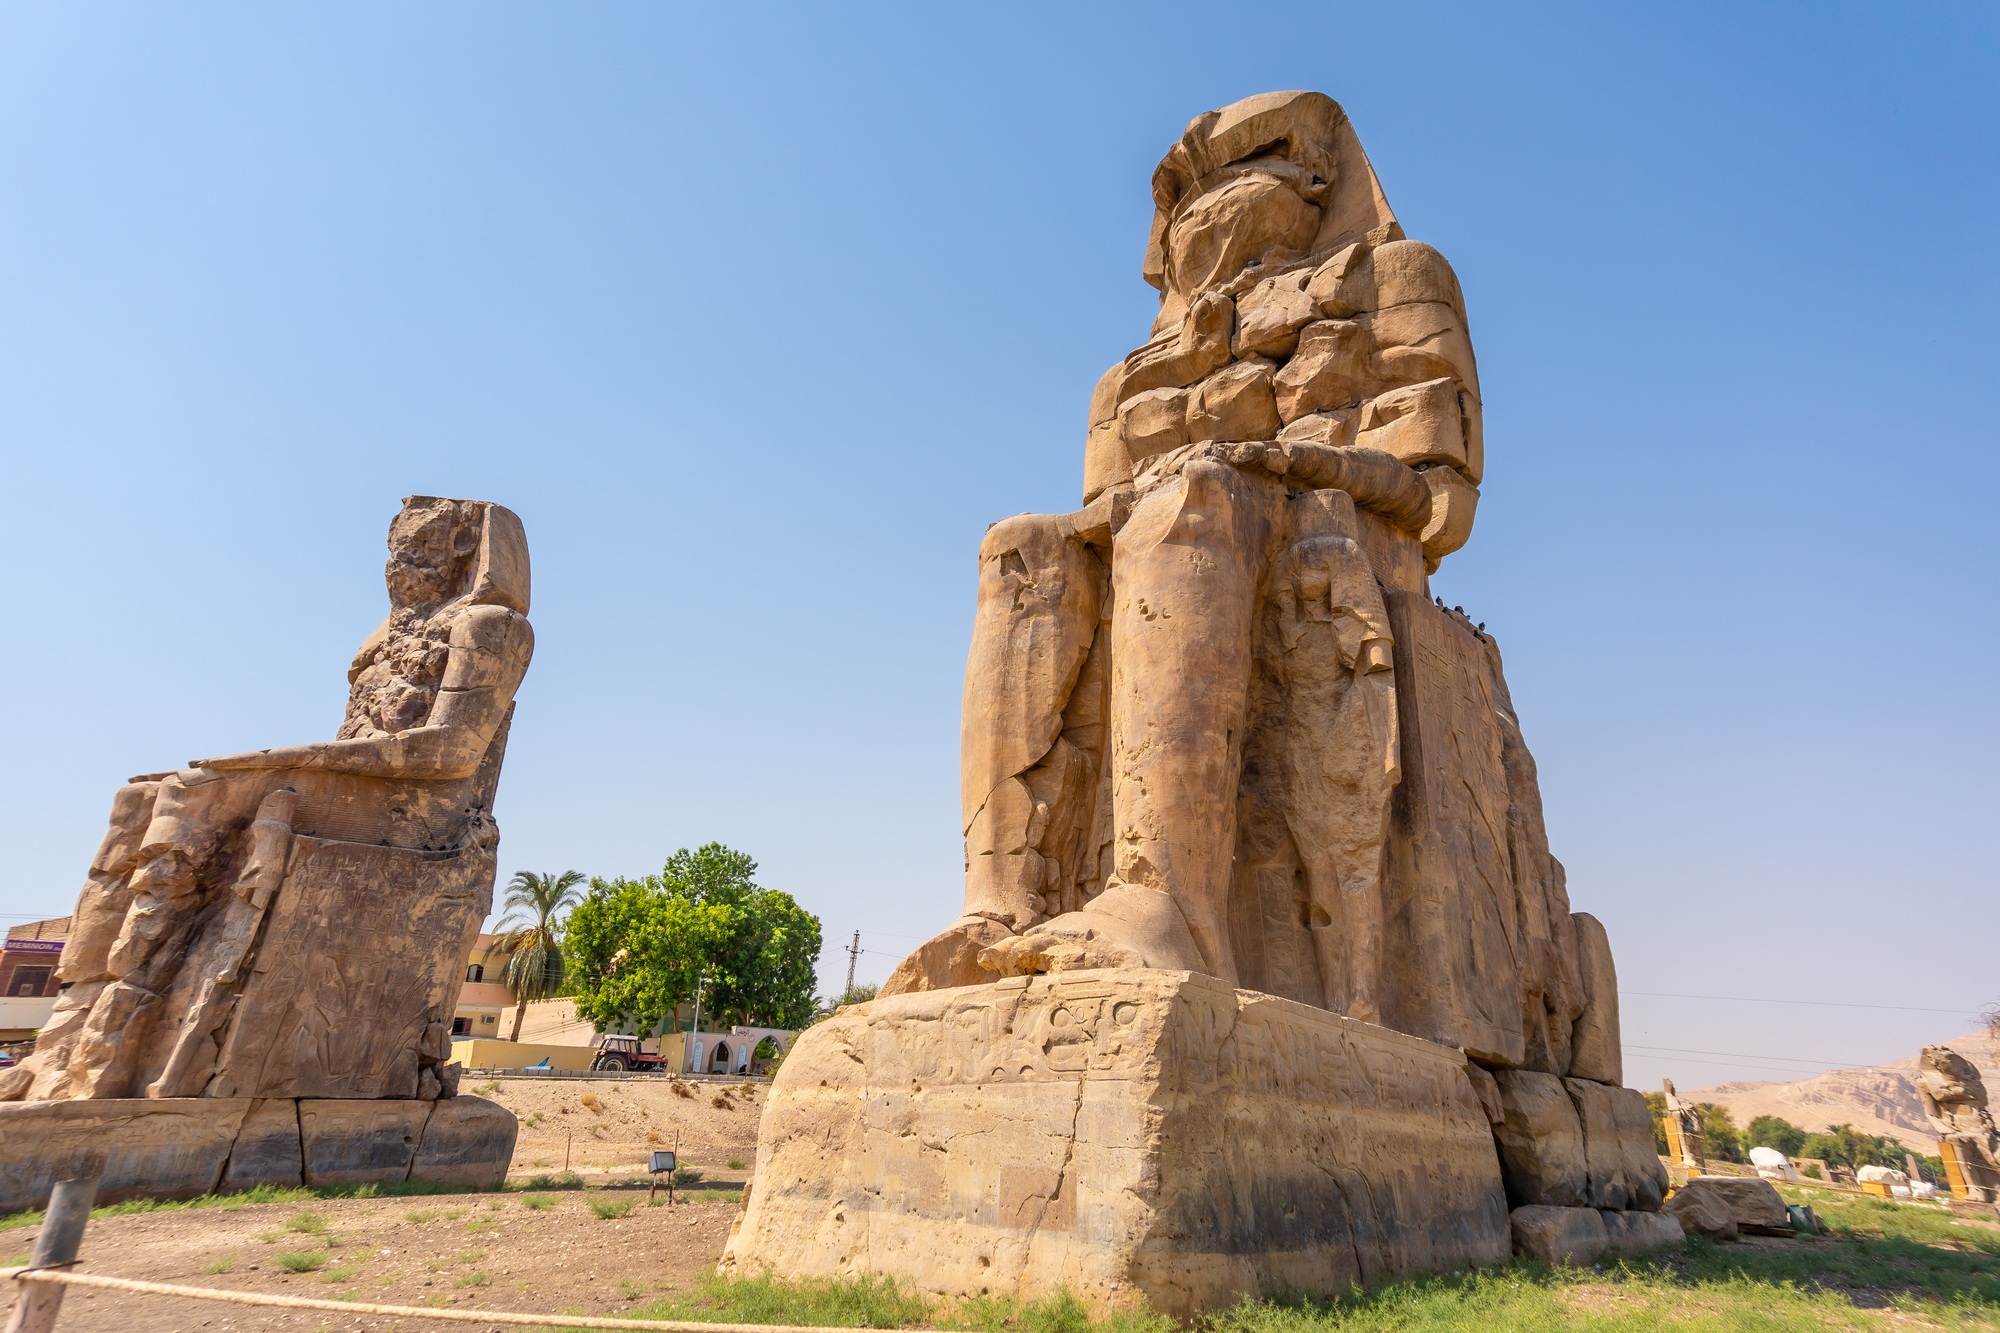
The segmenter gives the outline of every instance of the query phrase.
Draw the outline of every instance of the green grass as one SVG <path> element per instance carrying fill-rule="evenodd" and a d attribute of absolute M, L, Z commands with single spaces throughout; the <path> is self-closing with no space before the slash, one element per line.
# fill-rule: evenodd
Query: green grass
<path fill-rule="evenodd" d="M 236 1262 L 234 1258 L 215 1260 L 203 1265 L 202 1272 L 209 1274 L 224 1274 L 233 1270 Z"/>
<path fill-rule="evenodd" d="M 287 1271 L 295 1274 L 315 1271 L 325 1266 L 329 1257 L 325 1251 L 309 1251 L 305 1252 L 284 1252 L 277 1255 L 277 1263 Z"/>
<path fill-rule="evenodd" d="M 207 1195 L 185 1200 L 134 1199 L 92 1208 L 91 1218 L 191 1209 L 234 1210 L 265 1203 L 307 1203 L 326 1200 L 475 1193 L 463 1186 L 424 1182 L 401 1182 L 397 1183 L 315 1188 L 260 1186 L 231 1194 Z M 41 1210 L 0 1215 L 0 1232 L 39 1225 L 43 1217 Z"/>
<path fill-rule="evenodd" d="M 350 1281 L 360 1270 L 359 1265 L 342 1265 L 344 1266 L 326 1270 L 322 1275 L 322 1280 L 331 1283 L 340 1283 Z"/>
<path fill-rule="evenodd" d="M 553 1175 L 540 1174 L 519 1182 L 509 1182 L 501 1188 L 512 1191 L 582 1190 L 585 1184 L 581 1175 L 573 1172 L 566 1172 Z"/>
<path fill-rule="evenodd" d="M 312 1235 L 323 1234 L 328 1227 L 323 1215 L 307 1210 L 294 1215 L 287 1223 L 287 1230 L 294 1232 Z"/>
<path fill-rule="evenodd" d="M 635 1201 L 630 1199 L 614 1200 L 598 1197 L 589 1199 L 589 1208 L 599 1219 L 612 1220 L 625 1217 L 635 1205 Z"/>
<path fill-rule="evenodd" d="M 522 1205 L 530 1210 L 541 1211 L 552 1209 L 556 1206 L 558 1201 L 551 1194 L 525 1194 L 521 1200 Z"/>
<path fill-rule="evenodd" d="M 790 1282 L 768 1277 L 704 1277 L 694 1297 L 673 1296 L 638 1310 L 637 1317 L 707 1322 L 780 1323 L 833 1327 L 894 1328 L 923 1324 L 931 1314 L 932 1304 L 921 1295 L 900 1289 L 894 1279 L 863 1277 Z"/>
<path fill-rule="evenodd" d="M 746 1169 L 746 1163 L 740 1159 L 730 1159 L 727 1163 L 728 1169 L 738 1171 Z"/>
<path fill-rule="evenodd" d="M 482 1271 L 474 1271 L 463 1275 L 455 1279 L 454 1285 L 461 1287 L 479 1287 L 488 1285 L 492 1281 L 490 1274 Z"/>

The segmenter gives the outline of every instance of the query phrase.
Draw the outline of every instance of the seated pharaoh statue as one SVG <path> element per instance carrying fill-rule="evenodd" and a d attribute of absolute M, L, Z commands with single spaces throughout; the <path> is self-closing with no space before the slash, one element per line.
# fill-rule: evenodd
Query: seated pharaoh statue
<path fill-rule="evenodd" d="M 849 1006 L 802 1034 L 777 1075 L 759 1131 L 756 1182 L 724 1254 L 724 1268 L 802 1278 L 877 1272 L 950 1297 L 1069 1292 L 1100 1308 L 1140 1298 L 1177 1319 L 1259 1296 L 1337 1293 L 1391 1277 L 1502 1262 L 1512 1248 L 1552 1264 L 1678 1242 L 1644 1097 L 1622 1083 L 1615 975 L 1604 928 L 1571 909 L 1495 644 L 1480 625 L 1435 601 L 1428 579 L 1468 539 L 1483 463 L 1480 392 L 1458 280 L 1437 250 L 1404 237 L 1345 114 L 1324 94 L 1283 91 L 1197 117 L 1152 175 L 1155 214 L 1143 272 L 1162 302 L 1150 340 L 1104 374 L 1091 398 L 1080 511 L 1006 518 L 984 534 L 961 729 L 965 899 L 960 917 L 900 962 L 874 1001 Z"/>
<path fill-rule="evenodd" d="M 1996 1128 L 1981 1075 L 1971 1061 L 1945 1046 L 1926 1046 L 1921 1053 L 1917 1087 L 1922 1108 L 1939 1141 L 1948 1180 L 1956 1197 L 1989 1203 L 2000 1202 L 2000 1133 Z"/>
<path fill-rule="evenodd" d="M 1469 538 L 1484 463 L 1480 390 L 1459 282 L 1437 250 L 1406 238 L 1343 111 L 1324 94 L 1288 92 L 1258 96 L 1197 118 L 1153 173 L 1154 218 L 1143 272 L 1162 300 L 1150 340 L 1104 374 L 1091 399 L 1080 512 L 1021 516 L 994 523 L 982 542 L 977 613 L 965 688 L 961 755 L 966 884 L 963 917 L 899 965 L 884 994 L 990 982 L 1006 975 L 1132 965 L 1191 970 L 1456 1045 L 1496 1064 L 1574 1073 L 1581 1034 L 1588 1077 L 1617 1081 L 1614 1012 L 1588 1017 L 1580 954 L 1610 961 L 1595 921 L 1571 918 L 1560 865 L 1548 854 L 1534 774 L 1489 636 L 1431 599 L 1427 577 Z"/>
<path fill-rule="evenodd" d="M 0 1077 L 0 1100 L 235 1098 L 436 1098 L 456 1091 L 448 1030 L 467 954 L 490 907 L 498 836 L 491 812 L 515 694 L 531 658 L 528 551 L 519 519 L 507 508 L 480 502 L 413 496 L 390 523 L 386 577 L 391 613 L 354 656 L 346 715 L 335 740 L 199 760 L 179 771 L 135 777 L 113 797 L 109 828 L 88 872 L 60 964 L 61 996 L 30 1057 Z"/>

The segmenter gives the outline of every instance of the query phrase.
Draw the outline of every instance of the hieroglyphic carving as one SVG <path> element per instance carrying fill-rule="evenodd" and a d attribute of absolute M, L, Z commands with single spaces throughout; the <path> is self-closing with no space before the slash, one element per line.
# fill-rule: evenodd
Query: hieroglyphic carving
<path fill-rule="evenodd" d="M 963 1296 L 1005 1290 L 1030 1298 L 1065 1285 L 1097 1304 L 1143 1295 L 1162 1311 L 1182 1314 L 1259 1292 L 1331 1292 L 1396 1274 L 1501 1260 L 1507 1251 L 1506 1207 L 1486 1120 L 1457 1053 L 1415 1038 L 1183 972 L 1074 972 L 896 997 L 847 1009 L 804 1034 L 780 1071 L 760 1135 L 755 1187 L 732 1235 L 724 1265 L 804 1276 L 860 1271 L 890 1274 L 921 1289 Z"/>

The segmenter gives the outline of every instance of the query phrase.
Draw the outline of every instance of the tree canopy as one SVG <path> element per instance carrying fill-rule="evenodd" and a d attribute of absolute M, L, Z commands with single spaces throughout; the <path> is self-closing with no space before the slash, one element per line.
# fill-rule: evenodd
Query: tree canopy
<path fill-rule="evenodd" d="M 733 1023 L 791 1029 L 805 1026 L 815 1011 L 813 988 L 821 945 L 821 923 L 784 892 L 757 886 L 755 860 L 717 842 L 674 852 L 659 874 L 637 879 L 592 879 L 588 894 L 567 919 L 565 945 L 572 968 L 578 1015 L 602 1028 L 629 1022 L 645 1029 L 669 1018 L 678 1006 L 692 1003 L 700 986 L 704 1027 L 719 1028 Z"/>
<path fill-rule="evenodd" d="M 1780 1117 L 1763 1115 L 1752 1119 L 1744 1132 L 1749 1147 L 1768 1147 L 1790 1156 L 1801 1155 L 1801 1149 L 1807 1136 L 1803 1129 Z"/>
<path fill-rule="evenodd" d="M 518 871 L 509 883 L 502 908 L 508 914 L 493 948 L 508 957 L 504 983 L 515 1001 L 515 1019 L 510 1040 L 519 1041 L 527 1004 L 560 995 L 567 975 L 558 914 L 573 905 L 584 877 L 571 869 L 559 875 Z"/>

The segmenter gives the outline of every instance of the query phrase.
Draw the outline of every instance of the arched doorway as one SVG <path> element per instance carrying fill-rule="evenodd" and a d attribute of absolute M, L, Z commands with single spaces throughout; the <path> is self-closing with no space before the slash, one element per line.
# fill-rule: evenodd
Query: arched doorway
<path fill-rule="evenodd" d="M 716 1041 L 712 1055 L 707 1067 L 710 1073 L 729 1073 L 731 1051 L 727 1042 Z"/>

